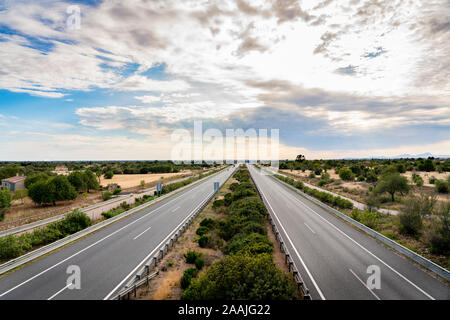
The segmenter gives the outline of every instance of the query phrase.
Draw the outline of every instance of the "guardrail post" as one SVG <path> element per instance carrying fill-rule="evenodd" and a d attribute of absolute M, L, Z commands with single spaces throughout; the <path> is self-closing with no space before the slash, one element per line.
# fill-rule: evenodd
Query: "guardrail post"
<path fill-rule="evenodd" d="M 282 241 L 280 241 L 280 252 L 282 249 L 283 244 L 284 246 L 284 242 Z"/>
<path fill-rule="evenodd" d="M 150 270 L 150 265 L 148 264 L 145 265 L 146 274 L 148 275 Z"/>
<path fill-rule="evenodd" d="M 292 260 L 291 262 L 290 260 L 288 267 L 289 273 L 291 271 L 291 267 L 293 264 Z M 295 278 L 295 273 L 294 276 Z"/>
<path fill-rule="evenodd" d="M 170 251 L 169 250 L 169 244 L 167 243 L 165 244 L 166 252 Z"/>
<path fill-rule="evenodd" d="M 161 259 L 164 257 L 164 250 L 162 249 L 160 249 Z"/>
<path fill-rule="evenodd" d="M 137 293 L 137 288 L 135 284 L 134 286 L 134 297 L 136 297 Z"/>
<path fill-rule="evenodd" d="M 285 262 L 287 265 L 288 262 L 289 254 L 285 254 Z"/>
<path fill-rule="evenodd" d="M 153 259 L 155 267 L 156 267 L 157 262 L 158 258 L 157 257 L 153 257 Z"/>

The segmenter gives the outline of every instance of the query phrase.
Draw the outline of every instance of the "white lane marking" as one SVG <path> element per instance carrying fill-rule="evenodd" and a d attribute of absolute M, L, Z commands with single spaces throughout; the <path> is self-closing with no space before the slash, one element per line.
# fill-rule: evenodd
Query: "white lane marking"
<path fill-rule="evenodd" d="M 63 288 L 47 299 L 47 300 L 51 300 L 55 297 L 61 293 L 71 285 L 72 284 L 69 284 L 67 285 Z"/>
<path fill-rule="evenodd" d="M 171 210 L 172 213 L 178 210 L 179 208 L 180 210 L 180 206 L 176 207 L 175 209 Z"/>
<path fill-rule="evenodd" d="M 308 206 L 288 193 L 285 193 L 285 195 L 289 195 L 290 198 L 295 200 L 296 201 L 323 220 L 358 246 L 376 259 L 382 263 L 392 271 L 407 282 L 414 287 L 419 291 L 430 299 L 435 301 L 435 298 L 433 297 L 418 286 L 404 276 L 392 267 L 385 262 L 380 258 L 364 247 L 333 224 L 316 212 Z"/>
<path fill-rule="evenodd" d="M 307 228 L 314 234 L 316 234 L 316 233 L 306 222 L 304 223 Z"/>
<path fill-rule="evenodd" d="M 265 199 L 278 222 L 281 227 L 283 230 L 287 238 L 298 257 L 303 266 L 312 282 L 320 296 L 322 300 L 326 300 L 322 292 L 313 277 L 302 258 L 293 243 L 285 229 L 278 218 L 274 210 L 261 189 L 260 191 L 261 193 Z"/>
<path fill-rule="evenodd" d="M 146 256 L 129 274 L 102 300 L 108 300 L 114 292 L 115 292 L 122 286 L 124 282 L 132 276 L 142 264 L 150 258 L 156 251 L 160 249 L 161 245 L 165 243 L 169 238 L 172 232 L 171 230 L 169 234 L 160 244 L 157 245 L 155 249 Z M 196 208 L 191 211 L 188 215 L 177 227 L 172 230 L 174 230 L 178 229 L 191 215 L 194 211 L 198 209 L 214 192 L 208 195 L 205 200 L 202 201 Z"/>
<path fill-rule="evenodd" d="M 29 282 L 51 270 L 65 262 L 87 250 L 96 245 L 100 243 L 129 226 L 135 223 L 148 216 L 152 213 L 166 206 L 176 200 L 189 193 L 183 193 L 170 201 L 151 211 L 147 213 L 143 216 L 139 218 L 124 226 L 94 243 L 79 251 L 44 270 L 30 278 L 17 285 L 1 294 L 0 293 L 0 298 Z M 201 186 L 204 183 L 199 183 L 201 184 L 196 185 L 192 190 Z"/>
<path fill-rule="evenodd" d="M 150 227 L 146 229 L 141 233 L 132 239 L 135 240 L 145 233 L 147 231 L 151 229 L 151 227 Z"/>
<path fill-rule="evenodd" d="M 349 269 L 350 272 L 362 283 L 364 287 L 366 287 L 369 291 L 376 299 L 381 300 L 373 291 L 373 290 L 368 287 L 356 274 L 352 269 Z"/>

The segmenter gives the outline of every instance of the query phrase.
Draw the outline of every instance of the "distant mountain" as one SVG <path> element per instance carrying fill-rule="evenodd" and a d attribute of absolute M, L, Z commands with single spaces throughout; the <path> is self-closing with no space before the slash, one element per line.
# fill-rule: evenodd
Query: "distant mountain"
<path fill-rule="evenodd" d="M 354 157 L 350 157 L 344 158 L 345 160 L 358 159 L 398 159 L 405 158 L 403 159 L 410 158 L 423 158 L 425 159 L 429 157 L 440 158 L 450 158 L 450 155 L 435 155 L 428 152 L 426 153 L 418 154 L 416 155 L 404 154 L 388 157 L 390 156 L 377 156 L 360 158 Z"/>

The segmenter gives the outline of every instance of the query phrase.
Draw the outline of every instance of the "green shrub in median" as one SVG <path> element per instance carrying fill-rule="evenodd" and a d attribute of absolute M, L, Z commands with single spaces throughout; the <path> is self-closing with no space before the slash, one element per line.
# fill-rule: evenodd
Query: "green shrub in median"
<path fill-rule="evenodd" d="M 181 287 L 184 289 L 188 288 L 191 283 L 192 279 L 197 276 L 198 272 L 199 271 L 195 268 L 189 268 L 185 270 L 180 282 L 181 282 Z"/>
<path fill-rule="evenodd" d="M 199 257 L 201 257 L 201 253 L 194 251 L 189 251 L 184 255 L 186 262 L 186 263 L 190 264 L 194 264 L 196 259 Z"/>
<path fill-rule="evenodd" d="M 205 226 L 201 226 L 196 230 L 196 234 L 200 236 L 204 235 L 205 234 L 209 231 L 209 228 Z"/>
<path fill-rule="evenodd" d="M 209 237 L 204 235 L 205 236 L 201 236 L 198 240 L 199 245 L 201 248 L 205 248 L 208 245 L 210 237 L 209 239 Z"/>
<path fill-rule="evenodd" d="M 294 282 L 278 269 L 274 263 L 270 254 L 259 254 L 255 256 L 238 254 L 228 256 L 213 265 L 198 279 L 192 281 L 183 294 L 181 298 L 185 300 L 289 300 L 298 299 L 297 290 Z"/>

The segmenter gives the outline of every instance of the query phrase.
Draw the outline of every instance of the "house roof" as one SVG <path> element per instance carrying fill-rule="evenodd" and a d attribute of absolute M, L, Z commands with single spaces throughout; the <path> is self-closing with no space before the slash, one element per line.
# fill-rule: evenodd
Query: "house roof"
<path fill-rule="evenodd" d="M 6 178 L 8 179 L 3 179 L 2 182 L 15 183 L 21 182 L 25 180 L 26 178 L 26 176 L 13 176 L 15 177 Z"/>

